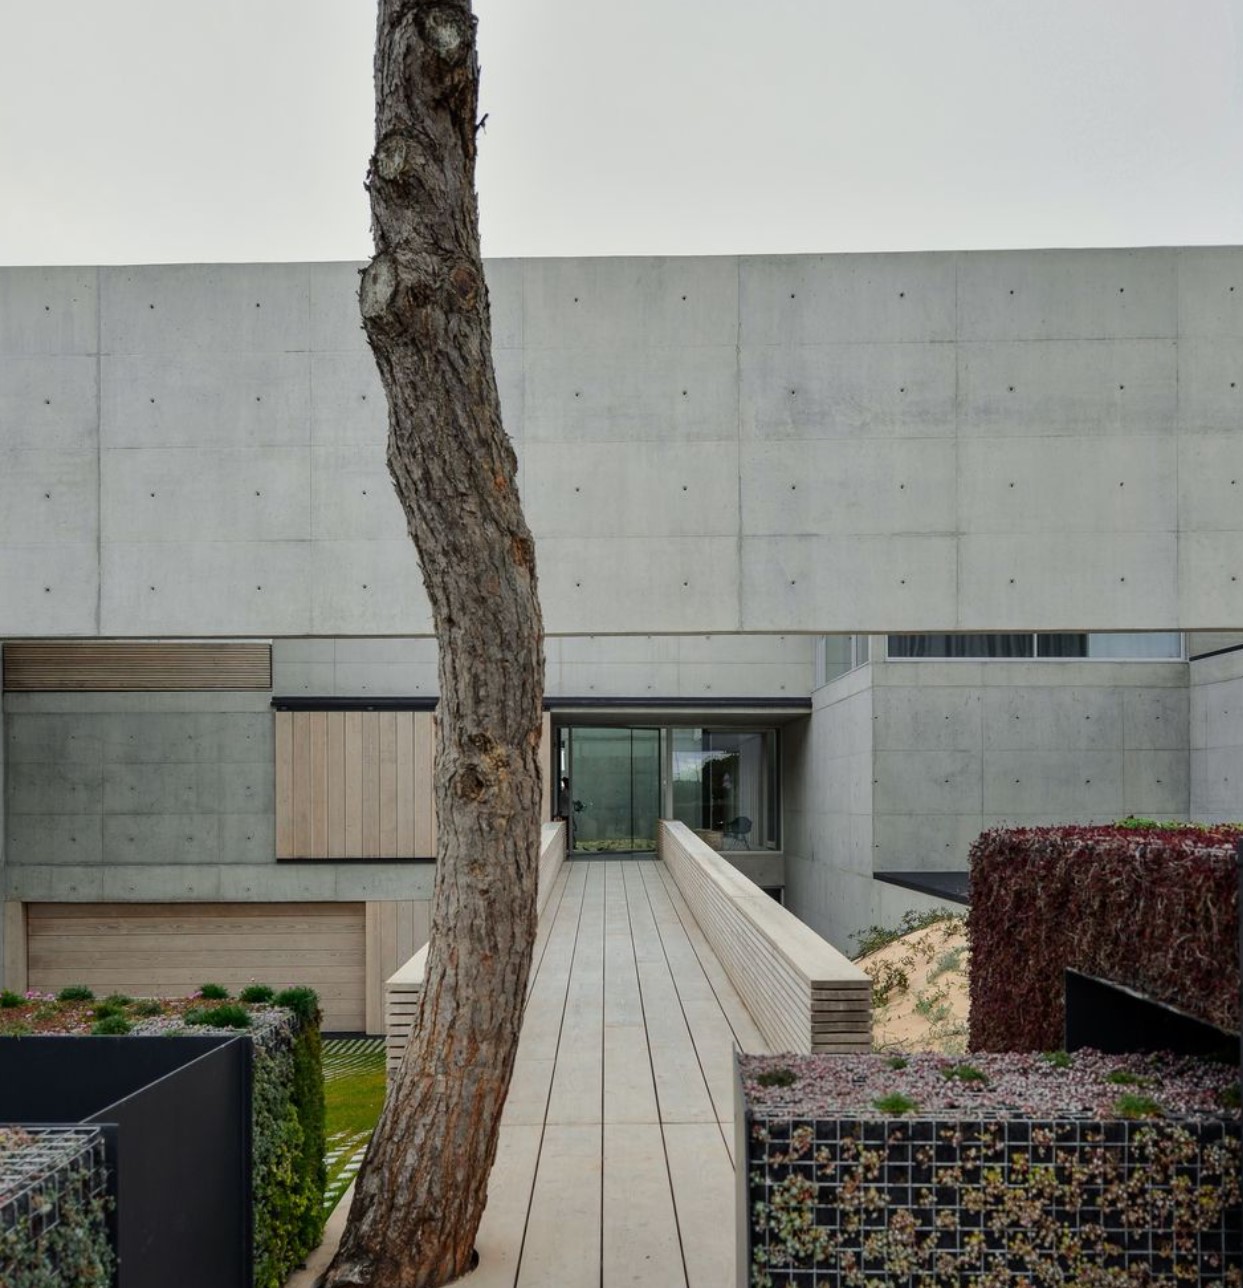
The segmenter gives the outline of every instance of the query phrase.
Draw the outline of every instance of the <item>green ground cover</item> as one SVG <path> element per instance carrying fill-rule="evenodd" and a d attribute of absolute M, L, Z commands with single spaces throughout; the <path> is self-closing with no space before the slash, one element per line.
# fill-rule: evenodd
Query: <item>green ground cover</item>
<path fill-rule="evenodd" d="M 325 1212 L 331 1212 L 356 1175 L 372 1131 L 378 1119 L 385 1095 L 385 1056 L 383 1039 L 328 1039 L 323 1044 L 326 1120 L 328 1181 L 324 1198 Z"/>

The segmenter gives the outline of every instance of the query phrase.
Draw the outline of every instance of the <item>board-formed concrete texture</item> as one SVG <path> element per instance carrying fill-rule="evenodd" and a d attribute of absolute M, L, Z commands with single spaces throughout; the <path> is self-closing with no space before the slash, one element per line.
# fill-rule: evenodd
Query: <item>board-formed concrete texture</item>
<path fill-rule="evenodd" d="M 1036 629 L 1225 629 L 1243 617 L 1243 249 L 1186 248 L 824 256 L 494 261 L 488 265 L 498 386 L 538 552 L 546 624 L 553 634 Z M 384 463 L 386 405 L 358 319 L 354 263 L 0 269 L 0 636 L 428 635 L 431 615 Z"/>

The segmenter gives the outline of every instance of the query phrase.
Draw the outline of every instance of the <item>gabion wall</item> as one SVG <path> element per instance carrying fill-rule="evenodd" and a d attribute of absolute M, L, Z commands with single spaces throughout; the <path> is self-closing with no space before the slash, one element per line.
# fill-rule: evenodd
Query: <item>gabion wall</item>
<path fill-rule="evenodd" d="M 104 1288 L 112 1282 L 114 1256 L 109 1243 L 107 1177 L 103 1134 L 97 1127 L 40 1128 L 0 1127 L 0 1282 L 7 1288 Z"/>
<path fill-rule="evenodd" d="M 984 1288 L 1073 1283 L 1083 1288 L 1123 1285 L 1243 1284 L 1239 1122 L 1216 1120 L 967 1120 L 945 1116 L 916 1118 L 748 1119 L 746 1171 L 750 1237 L 750 1282 L 753 1288 L 877 1288 L 904 1285 L 932 1288 L 961 1284 Z"/>

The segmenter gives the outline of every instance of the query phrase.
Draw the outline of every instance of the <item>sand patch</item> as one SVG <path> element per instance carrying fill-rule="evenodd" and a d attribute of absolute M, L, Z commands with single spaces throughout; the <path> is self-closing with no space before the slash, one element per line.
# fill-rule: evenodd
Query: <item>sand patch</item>
<path fill-rule="evenodd" d="M 969 954 L 964 918 L 954 917 L 910 933 L 858 959 L 857 964 L 873 979 L 873 1047 L 877 1050 L 926 1051 L 960 1055 L 966 1048 L 969 1000 L 968 980 Z"/>

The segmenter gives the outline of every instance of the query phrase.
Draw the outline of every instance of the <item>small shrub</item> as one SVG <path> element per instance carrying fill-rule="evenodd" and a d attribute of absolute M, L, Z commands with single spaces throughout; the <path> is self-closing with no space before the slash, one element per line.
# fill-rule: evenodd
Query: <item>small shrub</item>
<path fill-rule="evenodd" d="M 890 999 L 893 994 L 905 992 L 909 986 L 909 976 L 901 966 L 892 962 L 883 962 L 878 965 L 868 964 L 867 973 L 872 977 L 872 1004 L 877 1008 L 884 1006 Z"/>
<path fill-rule="evenodd" d="M 1116 1069 L 1106 1075 L 1106 1081 L 1112 1084 L 1119 1085 L 1141 1087 L 1150 1085 L 1150 1079 L 1125 1069 Z"/>
<path fill-rule="evenodd" d="M 164 1015 L 164 1005 L 156 999 L 141 999 L 133 1004 L 133 1013 L 137 1016 L 146 1018 Z"/>
<path fill-rule="evenodd" d="M 61 1015 L 61 1009 L 59 1004 L 53 1001 L 43 1001 L 36 1006 L 32 1016 L 35 1021 L 46 1021 Z"/>
<path fill-rule="evenodd" d="M 25 999 L 20 995 L 8 989 L 4 989 L 0 994 L 0 1009 L 10 1009 L 23 1005 Z"/>
<path fill-rule="evenodd" d="M 251 1004 L 261 1004 L 271 1002 L 275 996 L 274 990 L 267 985 L 255 983 L 247 986 L 240 991 L 239 998 L 241 1002 Z"/>
<path fill-rule="evenodd" d="M 133 1003 L 134 999 L 126 994 L 118 993 L 112 993 L 103 999 L 102 1005 L 112 1006 L 121 1009 L 129 1006 Z"/>
<path fill-rule="evenodd" d="M 984 1072 L 971 1064 L 965 1063 L 943 1067 L 941 1071 L 943 1076 L 947 1079 L 968 1083 L 988 1083 L 988 1078 Z"/>
<path fill-rule="evenodd" d="M 228 999 L 230 995 L 228 990 L 222 985 L 215 983 L 206 983 L 201 986 L 197 995 L 205 1000 L 224 1000 Z"/>
<path fill-rule="evenodd" d="M 888 1068 L 892 1070 L 901 1070 L 908 1067 L 909 1061 L 906 1057 L 898 1055 L 890 1056 L 886 1063 Z"/>
<path fill-rule="evenodd" d="M 759 1085 L 766 1087 L 787 1087 L 793 1085 L 797 1080 L 796 1074 L 788 1068 L 775 1068 L 763 1072 L 758 1075 L 756 1080 Z"/>
<path fill-rule="evenodd" d="M 1228 1086 L 1220 1094 L 1220 1102 L 1225 1109 L 1238 1110 L 1243 1106 L 1243 1093 L 1236 1082 Z"/>
<path fill-rule="evenodd" d="M 275 996 L 275 1004 L 293 1011 L 296 1016 L 305 1023 L 316 1021 L 319 1015 L 319 1007 L 318 996 L 312 988 L 305 986 L 295 986 L 283 990 Z"/>
<path fill-rule="evenodd" d="M 243 1007 L 237 1004 L 229 1004 L 210 1008 L 193 1008 L 185 1013 L 184 1019 L 186 1024 L 216 1027 L 237 1028 L 246 1028 L 251 1026 L 251 1014 Z"/>
<path fill-rule="evenodd" d="M 123 1014 L 124 1008 L 108 1001 L 104 1001 L 96 1005 L 93 1009 L 94 1018 L 99 1021 L 105 1020 L 111 1017 L 120 1016 Z"/>
<path fill-rule="evenodd" d="M 933 968 L 927 975 L 930 982 L 935 980 L 945 973 L 959 970 L 962 965 L 965 950 L 962 946 L 945 951 L 939 956 Z"/>
<path fill-rule="evenodd" d="M 905 913 L 896 927 L 890 928 L 873 925 L 850 936 L 856 943 L 856 959 L 867 955 L 910 934 L 943 923 L 961 924 L 963 915 L 947 907 L 923 911 L 909 911 Z"/>
<path fill-rule="evenodd" d="M 73 984 L 62 988 L 57 995 L 57 1000 L 63 1002 L 86 1002 L 93 1001 L 95 996 L 92 990 L 84 984 Z"/>
<path fill-rule="evenodd" d="M 1064 1050 L 1050 1050 L 1042 1053 L 1042 1059 L 1055 1069 L 1069 1069 L 1072 1064 L 1072 1057 Z"/>
<path fill-rule="evenodd" d="M 873 1100 L 873 1105 L 878 1111 L 887 1115 L 897 1116 L 918 1111 L 918 1103 L 901 1092 L 894 1092 Z"/>
<path fill-rule="evenodd" d="M 123 1015 L 116 1011 L 112 1011 L 98 1019 L 90 1031 L 94 1035 L 118 1036 L 127 1034 L 131 1031 L 132 1025 Z"/>
<path fill-rule="evenodd" d="M 1150 1097 L 1133 1093 L 1126 1093 L 1115 1100 L 1112 1107 L 1115 1114 L 1123 1118 L 1134 1119 L 1163 1117 L 1162 1111 L 1159 1105 Z"/>

